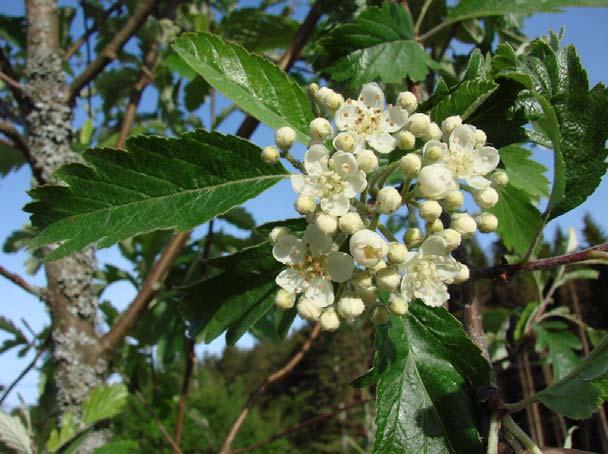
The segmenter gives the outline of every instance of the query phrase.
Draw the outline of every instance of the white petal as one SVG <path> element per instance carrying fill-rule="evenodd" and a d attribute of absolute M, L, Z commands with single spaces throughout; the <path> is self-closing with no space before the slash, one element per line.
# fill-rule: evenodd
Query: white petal
<path fill-rule="evenodd" d="M 422 256 L 443 256 L 447 255 L 448 251 L 446 242 L 443 237 L 436 235 L 432 235 L 424 241 L 419 250 Z"/>
<path fill-rule="evenodd" d="M 352 177 L 356 175 L 358 170 L 355 155 L 341 151 L 338 151 L 332 155 L 333 168 L 339 176 L 343 179 L 347 179 Z"/>
<path fill-rule="evenodd" d="M 343 131 L 348 130 L 356 130 L 356 109 L 360 107 L 360 103 L 352 100 L 348 100 L 337 110 L 334 117 L 336 126 L 339 130 Z"/>
<path fill-rule="evenodd" d="M 328 170 L 327 164 L 329 157 L 329 151 L 324 145 L 320 144 L 315 144 L 310 147 L 306 152 L 304 156 L 304 164 L 305 168 L 309 175 L 320 175 Z"/>
<path fill-rule="evenodd" d="M 286 269 L 281 272 L 275 279 L 276 284 L 285 290 L 290 293 L 298 293 L 302 292 L 305 286 L 305 279 L 303 275 L 295 270 L 291 269 Z"/>
<path fill-rule="evenodd" d="M 465 151 L 469 151 L 474 149 L 476 143 L 475 136 L 475 128 L 470 125 L 458 125 L 453 131 L 450 136 L 449 141 L 449 146 L 450 150 L 454 152 Z"/>
<path fill-rule="evenodd" d="M 374 134 L 367 138 L 367 143 L 378 152 L 384 154 L 390 153 L 392 151 L 396 148 L 396 142 L 395 138 L 386 132 Z"/>
<path fill-rule="evenodd" d="M 366 105 L 367 107 L 377 109 L 377 108 L 384 109 L 385 101 L 384 93 L 383 92 L 377 83 L 368 83 L 363 85 L 363 86 L 358 99 Z"/>
<path fill-rule="evenodd" d="M 467 184 L 473 188 L 478 190 L 485 189 L 489 187 L 490 187 L 491 183 L 489 180 L 482 176 L 472 176 L 474 177 L 466 178 L 465 180 Z"/>
<path fill-rule="evenodd" d="M 304 175 L 296 174 L 297 175 L 292 175 L 290 179 L 293 190 L 300 194 L 312 195 L 310 196 L 316 197 L 320 195 L 321 191 L 319 186 L 316 182 L 316 180 Z"/>
<path fill-rule="evenodd" d="M 273 255 L 276 260 L 282 263 L 289 265 L 297 264 L 303 259 L 305 251 L 304 245 L 302 241 L 293 235 L 287 234 L 279 238 L 273 247 Z"/>
<path fill-rule="evenodd" d="M 408 111 L 398 106 L 391 105 L 383 115 L 383 121 L 382 130 L 385 132 L 395 132 L 399 130 L 406 124 L 408 117 Z"/>
<path fill-rule="evenodd" d="M 344 191 L 346 196 L 351 198 L 363 191 L 367 186 L 366 174 L 362 171 L 358 171 L 358 173 L 348 180 L 346 184 L 345 191 Z"/>
<path fill-rule="evenodd" d="M 331 250 L 332 240 L 329 236 L 323 233 L 316 224 L 309 224 L 306 229 L 303 240 L 303 242 L 306 246 L 310 248 L 311 254 L 316 257 L 320 255 L 328 252 Z"/>
<path fill-rule="evenodd" d="M 305 297 L 313 302 L 320 307 L 326 307 L 330 305 L 334 302 L 334 298 L 333 287 L 330 281 L 324 278 L 318 277 L 311 280 L 308 287 L 305 292 Z"/>
<path fill-rule="evenodd" d="M 440 279 L 444 282 L 448 283 L 452 283 L 459 270 L 459 265 L 457 261 L 451 256 L 447 256 L 442 260 L 436 260 L 434 261 L 437 274 Z"/>
<path fill-rule="evenodd" d="M 334 216 L 342 216 L 347 213 L 350 207 L 350 202 L 349 198 L 343 193 L 333 197 L 321 199 L 321 206 L 322 210 Z"/>
<path fill-rule="evenodd" d="M 426 305 L 434 307 L 438 307 L 443 305 L 443 303 L 449 299 L 449 294 L 446 287 L 444 283 L 438 282 L 430 282 L 426 287 L 420 290 L 422 292 L 421 299 Z"/>
<path fill-rule="evenodd" d="M 475 164 L 474 163 L 476 174 L 484 175 L 490 172 L 495 169 L 498 164 L 500 159 L 498 151 L 492 147 L 483 147 L 479 149 L 474 151 L 473 156 Z"/>
<path fill-rule="evenodd" d="M 354 268 L 354 260 L 350 255 L 342 252 L 331 252 L 327 257 L 325 267 L 326 272 L 334 282 L 344 282 L 351 278 Z"/>

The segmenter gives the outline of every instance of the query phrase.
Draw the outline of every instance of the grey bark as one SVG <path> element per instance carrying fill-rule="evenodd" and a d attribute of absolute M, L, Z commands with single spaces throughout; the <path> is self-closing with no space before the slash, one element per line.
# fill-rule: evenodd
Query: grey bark
<path fill-rule="evenodd" d="M 107 361 L 99 351 L 98 337 L 95 331 L 95 321 L 97 310 L 97 300 L 92 284 L 93 275 L 96 268 L 95 251 L 91 247 L 72 256 L 46 264 L 45 269 L 48 295 L 52 324 L 53 353 L 56 369 L 55 379 L 58 391 L 58 403 L 62 413 L 70 411 L 78 415 L 79 406 L 94 387 L 103 383 L 108 369 Z M 26 0 L 26 12 L 28 23 L 27 40 L 26 89 L 33 102 L 26 115 L 26 132 L 34 167 L 38 169 L 43 183 L 54 183 L 53 172 L 66 163 L 79 161 L 79 157 L 71 148 L 72 134 L 72 108 L 69 104 L 69 89 L 65 79 L 58 42 L 57 11 L 56 0 Z M 94 432 L 86 441 L 81 451 L 89 452 L 105 443 L 107 434 L 103 432 Z"/>

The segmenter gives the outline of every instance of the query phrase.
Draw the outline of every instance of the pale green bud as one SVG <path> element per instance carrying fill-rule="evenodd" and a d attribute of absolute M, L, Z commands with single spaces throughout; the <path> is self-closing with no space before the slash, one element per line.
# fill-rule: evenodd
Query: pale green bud
<path fill-rule="evenodd" d="M 277 163 L 280 157 L 280 153 L 278 149 L 274 146 L 267 146 L 262 149 L 261 156 L 260 156 L 262 161 L 267 164 L 272 165 Z"/>
<path fill-rule="evenodd" d="M 397 100 L 397 104 L 401 107 L 406 110 L 411 114 L 417 109 L 418 103 L 417 97 L 413 93 L 406 91 L 407 92 L 402 92 L 398 94 Z"/>
<path fill-rule="evenodd" d="M 490 233 L 495 232 L 498 226 L 498 220 L 496 216 L 490 213 L 481 213 L 480 215 L 476 216 L 475 220 L 477 224 L 479 231 L 483 233 Z"/>
<path fill-rule="evenodd" d="M 391 267 L 387 267 L 377 272 L 375 277 L 376 283 L 379 287 L 386 290 L 393 291 L 397 289 L 401 281 L 401 276 L 395 268 Z"/>
<path fill-rule="evenodd" d="M 321 330 L 326 331 L 334 331 L 338 329 L 340 325 L 340 321 L 336 312 L 333 308 L 330 307 L 324 310 L 321 315 L 319 321 Z"/>
<path fill-rule="evenodd" d="M 417 175 L 421 168 L 422 164 L 420 158 L 417 154 L 413 153 L 409 153 L 401 158 L 399 164 L 400 169 L 401 169 L 406 177 L 411 178 Z"/>
<path fill-rule="evenodd" d="M 406 244 L 409 248 L 416 247 L 422 243 L 423 237 L 422 233 L 421 233 L 420 229 L 416 228 L 411 228 L 406 231 L 404 238 Z"/>
<path fill-rule="evenodd" d="M 313 197 L 309 195 L 302 194 L 295 200 L 294 207 L 298 213 L 305 215 L 314 212 L 316 205 L 315 201 Z"/>
<path fill-rule="evenodd" d="M 318 117 L 311 121 L 310 126 L 310 136 L 315 140 L 324 142 L 333 138 L 334 132 L 333 126 L 329 122 L 326 118 Z"/>
<path fill-rule="evenodd" d="M 389 298 L 389 311 L 394 315 L 399 316 L 403 316 L 408 313 L 409 305 L 402 297 L 395 294 L 391 294 Z"/>
<path fill-rule="evenodd" d="M 275 142 L 279 148 L 285 151 L 289 150 L 293 145 L 296 139 L 296 135 L 295 130 L 290 127 L 286 126 L 278 129 L 275 133 Z"/>
<path fill-rule="evenodd" d="M 294 306 L 295 302 L 295 295 L 292 293 L 290 293 L 283 289 L 277 291 L 275 298 L 275 304 L 279 309 L 284 310 L 290 309 Z"/>
<path fill-rule="evenodd" d="M 397 242 L 390 242 L 388 250 L 387 257 L 390 263 L 397 264 L 403 263 L 407 256 L 407 252 L 408 252 L 407 248 L 404 244 Z"/>
<path fill-rule="evenodd" d="M 380 213 L 389 214 L 393 213 L 401 206 L 402 200 L 401 196 L 397 190 L 392 187 L 388 186 L 383 188 L 378 192 L 376 200 L 376 208 Z"/>
<path fill-rule="evenodd" d="M 402 131 L 398 133 L 396 138 L 398 147 L 403 150 L 409 150 L 414 148 L 416 139 L 414 135 L 408 131 Z"/>
<path fill-rule="evenodd" d="M 437 219 L 441 216 L 442 210 L 441 206 L 437 201 L 429 200 L 431 201 L 426 201 L 421 204 L 419 210 L 420 216 L 427 222 L 432 222 Z"/>

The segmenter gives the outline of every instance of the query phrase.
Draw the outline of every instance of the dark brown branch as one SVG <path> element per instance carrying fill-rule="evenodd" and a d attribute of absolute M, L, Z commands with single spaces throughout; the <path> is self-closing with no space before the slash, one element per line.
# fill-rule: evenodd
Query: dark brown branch
<path fill-rule="evenodd" d="M 338 415 L 362 404 L 368 403 L 370 399 L 362 399 L 348 404 L 335 407 L 332 411 L 321 414 L 315 417 L 289 427 L 283 431 L 276 434 L 265 440 L 249 446 L 230 451 L 230 454 L 238 454 L 255 450 L 267 445 L 278 439 L 279 439 L 291 433 L 333 418 Z"/>
<path fill-rule="evenodd" d="M 0 79 L 4 81 L 8 86 L 23 93 L 24 89 L 22 85 L 18 82 L 6 74 L 4 72 L 0 71 Z"/>
<path fill-rule="evenodd" d="M 228 454 L 236 436 L 249 413 L 253 407 L 266 390 L 271 384 L 280 380 L 290 373 L 300 362 L 303 358 L 305 354 L 309 351 L 320 332 L 320 326 L 317 322 L 313 327 L 308 337 L 301 347 L 291 359 L 286 364 L 276 371 L 266 377 L 250 395 L 248 399 L 232 426 L 223 443 L 220 454 Z"/>
<path fill-rule="evenodd" d="M 157 0 L 144 0 L 139 3 L 131 16 L 127 21 L 124 26 L 114 37 L 99 54 L 95 60 L 79 75 L 73 81 L 71 85 L 69 98 L 70 104 L 78 96 L 81 90 L 99 74 L 102 72 L 107 65 L 117 58 L 119 53 L 128 40 L 137 32 L 157 4 Z"/>
<path fill-rule="evenodd" d="M 24 279 L 20 276 L 7 270 L 7 269 L 0 265 L 0 274 L 27 292 L 40 299 L 43 300 L 45 299 L 44 290 L 31 285 Z"/>
<path fill-rule="evenodd" d="M 532 261 L 525 263 L 509 265 L 500 265 L 482 269 L 472 270 L 472 275 L 475 279 L 486 278 L 499 278 L 506 281 L 516 274 L 522 272 L 528 272 L 537 270 L 554 268 L 560 266 L 601 258 L 608 258 L 608 243 L 606 243 L 577 252 L 569 254 Z"/>
<path fill-rule="evenodd" d="M 0 70 L 7 79 L 6 80 L 9 87 L 22 112 L 22 113 L 28 110 L 31 105 L 31 101 L 23 89 L 23 87 L 19 82 L 19 77 L 14 70 L 8 57 L 4 52 L 2 48 L 0 48 Z M 8 80 L 14 81 L 16 83 L 14 84 L 9 83 Z"/>
<path fill-rule="evenodd" d="M 6 122 L 0 121 L 0 132 L 10 139 L 15 147 L 19 149 L 31 167 L 33 175 L 40 184 L 44 183 L 43 176 L 43 170 L 40 164 L 35 160 L 33 158 L 30 147 L 25 139 L 14 126 Z"/>
<path fill-rule="evenodd" d="M 124 3 L 122 1 L 118 1 L 111 6 L 111 7 L 104 11 L 103 15 L 95 25 L 87 30 L 82 36 L 72 43 L 72 45 L 65 51 L 64 58 L 65 61 L 68 61 L 80 48 L 91 36 L 99 30 L 99 26 L 104 24 L 111 14 L 118 10 L 122 7 Z"/>
<path fill-rule="evenodd" d="M 0 398 L 0 407 L 10 393 L 14 388 L 29 372 L 35 365 L 40 358 L 50 345 L 50 336 L 39 348 L 36 354 L 32 360 L 26 367 L 6 389 L 3 394 Z"/>

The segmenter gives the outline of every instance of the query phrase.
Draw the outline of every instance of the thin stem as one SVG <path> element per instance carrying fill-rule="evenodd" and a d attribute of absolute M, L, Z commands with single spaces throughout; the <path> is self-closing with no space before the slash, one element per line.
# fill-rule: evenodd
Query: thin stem
<path fill-rule="evenodd" d="M 445 21 L 432 28 L 422 35 L 417 38 L 417 41 L 422 44 L 437 33 L 442 30 L 446 27 L 450 25 L 452 25 L 453 21 Z"/>
<path fill-rule="evenodd" d="M 397 238 L 393 234 L 388 227 L 381 223 L 379 223 L 377 227 L 387 240 L 391 242 L 398 242 Z"/>
<path fill-rule="evenodd" d="M 186 356 L 186 365 L 184 373 L 178 406 L 178 411 L 176 420 L 175 439 L 175 446 L 173 448 L 173 454 L 179 454 L 181 448 L 179 448 L 183 431 L 185 419 L 186 404 L 190 388 L 190 384 L 193 374 L 196 355 L 195 352 L 195 339 L 186 339 L 186 344 L 185 348 Z"/>
<path fill-rule="evenodd" d="M 10 393 L 14 388 L 29 372 L 35 365 L 40 358 L 50 345 L 50 336 L 40 347 L 32 360 L 25 368 L 6 389 L 3 394 L 0 398 L 0 407 Z"/>
<path fill-rule="evenodd" d="M 498 454 L 498 435 L 500 427 L 500 421 L 498 417 L 497 413 L 494 412 L 491 417 L 490 421 L 490 425 L 488 435 L 487 450 L 487 454 Z"/>
<path fill-rule="evenodd" d="M 413 33 L 414 31 L 414 36 L 418 36 L 419 34 L 420 28 L 426 15 L 427 11 L 431 4 L 432 4 L 433 0 L 426 0 L 422 7 L 419 15 L 414 26 Z"/>
<path fill-rule="evenodd" d="M 20 276 L 16 274 L 9 271 L 0 265 L 0 274 L 13 283 L 27 292 L 40 299 L 45 300 L 44 290 L 31 285 L 24 279 Z"/>
<path fill-rule="evenodd" d="M 0 80 L 2 80 L 10 87 L 21 92 L 24 92 L 24 88 L 23 88 L 22 84 L 21 84 L 6 74 L 4 72 L 0 71 Z"/>
<path fill-rule="evenodd" d="M 525 449 L 531 454 L 542 454 L 541 450 L 534 442 L 514 421 L 510 415 L 506 415 L 502 420 L 503 426 L 523 447 Z"/>

